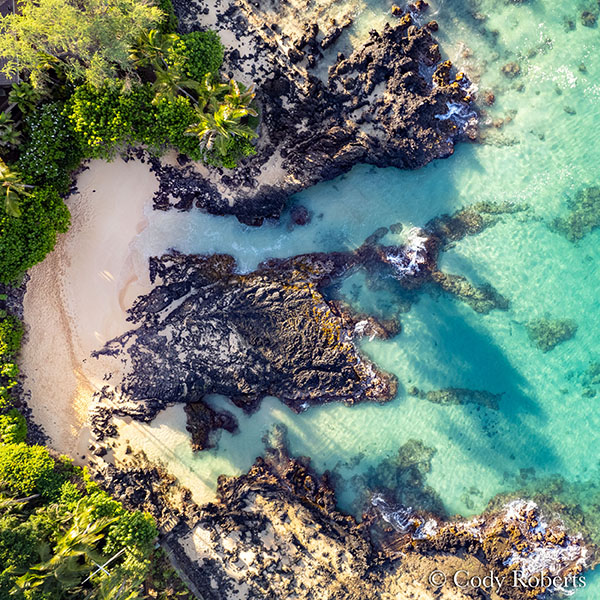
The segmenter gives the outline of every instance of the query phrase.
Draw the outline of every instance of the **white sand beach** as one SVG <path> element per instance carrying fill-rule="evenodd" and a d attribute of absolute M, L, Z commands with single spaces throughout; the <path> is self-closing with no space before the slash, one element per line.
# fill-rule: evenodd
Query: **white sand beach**
<path fill-rule="evenodd" d="M 87 434 L 85 423 L 89 402 L 94 392 L 104 384 L 105 370 L 101 361 L 90 357 L 91 352 L 100 348 L 108 340 L 126 330 L 126 309 L 137 296 L 148 289 L 147 258 L 140 255 L 132 241 L 146 226 L 145 208 L 151 209 L 152 198 L 159 185 L 147 164 L 117 159 L 113 162 L 92 161 L 78 179 L 79 193 L 67 199 L 72 221 L 69 231 L 60 237 L 55 249 L 44 261 L 33 268 L 24 301 L 24 318 L 27 330 L 20 361 L 34 418 L 50 437 L 50 445 L 56 450 L 77 459 L 86 450 Z"/>

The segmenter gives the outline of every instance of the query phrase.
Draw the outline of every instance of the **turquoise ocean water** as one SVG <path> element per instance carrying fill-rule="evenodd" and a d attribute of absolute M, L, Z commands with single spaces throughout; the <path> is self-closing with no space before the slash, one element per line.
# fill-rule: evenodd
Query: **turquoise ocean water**
<path fill-rule="evenodd" d="M 526 203 L 532 207 L 526 218 L 514 215 L 477 236 L 464 239 L 442 257 L 443 270 L 464 275 L 476 283 L 488 282 L 511 301 L 509 310 L 480 315 L 451 297 L 422 294 L 407 313 L 402 300 L 386 290 L 370 290 L 360 272 L 343 283 L 340 293 L 357 308 L 380 316 L 399 315 L 403 331 L 391 341 L 365 341 L 361 347 L 380 367 L 397 375 L 400 383 L 398 396 L 386 405 L 323 406 L 296 416 L 274 399 L 265 400 L 260 410 L 250 417 L 239 415 L 241 433 L 221 435 L 218 449 L 193 456 L 183 445 L 175 453 L 213 489 L 219 473 L 235 474 L 247 469 L 261 451 L 263 434 L 273 422 L 286 424 L 292 452 L 311 456 L 318 470 L 333 469 L 346 483 L 340 485 L 340 506 L 352 511 L 355 493 L 351 480 L 392 455 L 409 439 L 417 439 L 435 450 L 426 482 L 439 496 L 448 512 L 467 516 L 481 511 L 494 494 L 519 488 L 525 473 L 538 478 L 558 473 L 590 496 L 598 495 L 600 447 L 600 385 L 590 385 L 589 366 L 599 362 L 600 228 L 574 243 L 547 227 L 554 218 L 565 214 L 578 189 L 600 184 L 600 29 L 582 26 L 581 10 L 599 11 L 597 2 L 437 0 L 427 16 L 440 22 L 439 37 L 444 54 L 470 74 L 480 90 L 493 90 L 497 101 L 481 119 L 509 119 L 501 128 L 485 128 L 485 144 L 460 144 L 452 157 L 413 172 L 358 166 L 349 174 L 299 194 L 293 201 L 307 206 L 314 216 L 307 227 L 290 229 L 288 212 L 280 222 L 255 229 L 240 225 L 235 219 L 172 213 L 150 214 L 150 225 L 137 242 L 152 249 L 165 242 L 185 252 L 228 252 L 237 257 L 241 270 L 251 270 L 260 260 L 309 252 L 356 248 L 377 228 L 399 222 L 420 227 L 436 215 L 486 200 Z M 472 405 L 442 406 L 406 394 L 411 385 L 426 390 L 460 386 L 503 394 L 498 411 Z M 544 354 L 530 342 L 524 324 L 539 317 L 571 318 L 579 325 L 575 337 Z M 359 35 L 384 21 L 391 4 L 374 2 L 363 7 L 352 35 Z M 521 74 L 511 79 L 501 72 L 502 65 L 517 61 Z M 600 590 L 593 578 L 579 596 L 593 598 Z M 231 408 L 223 398 L 213 398 L 214 404 Z"/>

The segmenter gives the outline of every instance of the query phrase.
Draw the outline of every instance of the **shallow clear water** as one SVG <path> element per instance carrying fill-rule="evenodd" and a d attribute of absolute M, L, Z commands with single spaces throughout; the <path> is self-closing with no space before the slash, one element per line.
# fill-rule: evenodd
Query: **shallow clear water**
<path fill-rule="evenodd" d="M 598 294 L 600 287 L 600 228 L 574 244 L 546 226 L 553 218 L 566 212 L 568 200 L 581 188 L 600 184 L 597 165 L 600 159 L 600 74 L 599 29 L 583 27 L 579 16 L 583 7 L 598 11 L 597 3 L 563 3 L 541 0 L 520 3 L 446 0 L 433 3 L 429 16 L 439 21 L 442 51 L 473 76 L 480 90 L 493 89 L 497 102 L 488 110 L 490 119 L 512 117 L 501 129 L 490 128 L 486 144 L 458 146 L 454 156 L 414 172 L 358 166 L 349 174 L 299 194 L 294 201 L 308 207 L 314 217 L 307 227 L 290 229 L 287 212 L 279 223 L 251 229 L 232 219 L 199 214 L 151 213 L 150 226 L 136 242 L 149 254 L 173 246 L 185 252 L 226 252 L 235 255 L 242 270 L 249 270 L 266 257 L 355 248 L 377 228 L 399 222 L 422 226 L 432 217 L 482 200 L 526 202 L 533 208 L 529 219 L 512 216 L 477 236 L 465 239 L 443 256 L 442 268 L 478 283 L 489 282 L 512 302 L 509 310 L 480 315 L 450 297 L 422 295 L 407 313 L 393 293 L 368 289 L 359 273 L 345 282 L 340 293 L 358 308 L 382 315 L 399 314 L 404 329 L 394 340 L 363 342 L 363 350 L 384 369 L 396 374 L 401 384 L 398 397 L 386 405 L 324 406 L 296 415 L 271 398 L 250 418 L 240 415 L 241 434 L 222 434 L 218 450 L 191 456 L 184 435 L 159 422 L 152 426 L 153 436 L 176 449 L 177 458 L 213 489 L 218 473 L 241 473 L 262 450 L 261 436 L 273 421 L 287 424 L 292 452 L 311 456 L 318 470 L 335 469 L 346 480 L 393 454 L 411 437 L 437 450 L 426 482 L 439 494 L 448 512 L 468 515 L 481 511 L 494 494 L 516 488 L 520 470 L 533 467 L 537 477 L 558 473 L 573 482 L 598 479 L 600 414 L 596 407 L 599 397 L 584 397 L 585 369 L 600 358 Z M 441 406 L 405 394 L 412 385 L 427 390 L 450 387 L 479 389 L 503 394 L 499 411 L 471 406 Z M 575 337 L 545 354 L 532 345 L 524 324 L 543 316 L 574 319 L 579 326 Z M 357 35 L 380 22 L 390 5 L 372 2 L 362 13 L 352 34 Z M 501 73 L 501 66 L 513 61 L 520 63 L 521 75 L 511 80 Z M 352 508 L 352 485 L 341 486 L 340 505 Z M 593 586 L 600 590 L 600 581 L 579 594 L 593 596 Z M 575 31 L 565 26 L 566 18 L 576 23 Z"/>

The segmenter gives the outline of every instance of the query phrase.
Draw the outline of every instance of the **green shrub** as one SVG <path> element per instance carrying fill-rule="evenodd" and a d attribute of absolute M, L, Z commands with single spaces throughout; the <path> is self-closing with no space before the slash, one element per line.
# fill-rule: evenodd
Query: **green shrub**
<path fill-rule="evenodd" d="M 0 312 L 0 363 L 5 363 L 10 361 L 16 354 L 19 350 L 23 333 L 23 327 L 20 321 L 11 315 Z"/>
<path fill-rule="evenodd" d="M 7 444 L 17 444 L 21 442 L 24 442 L 27 434 L 27 426 L 25 418 L 23 416 L 17 409 L 14 408 L 9 410 L 6 414 L 0 414 L 0 442 Z"/>
<path fill-rule="evenodd" d="M 217 32 L 212 31 L 200 32 L 198 31 L 180 36 L 184 46 L 179 48 L 178 52 L 181 52 L 186 59 L 185 64 L 185 72 L 188 77 L 197 81 L 203 81 L 206 74 L 211 73 L 217 75 L 222 65 L 224 57 L 224 47 Z"/>
<path fill-rule="evenodd" d="M 98 488 L 98 489 L 90 494 L 86 498 L 86 502 L 88 505 L 93 507 L 93 515 L 94 519 L 98 519 L 106 517 L 112 518 L 121 515 L 123 511 L 122 505 L 104 491 Z"/>
<path fill-rule="evenodd" d="M 161 99 L 155 108 L 155 127 L 151 135 L 144 141 L 148 146 L 157 148 L 160 142 L 166 143 L 194 160 L 200 160 L 202 156 L 198 139 L 185 133 L 188 128 L 198 120 L 197 114 L 188 98 L 178 96 L 173 100 Z"/>
<path fill-rule="evenodd" d="M 156 5 L 164 12 L 164 17 L 159 26 L 160 31 L 164 33 L 175 33 L 178 26 L 178 20 L 175 14 L 172 2 L 171 0 L 157 0 Z"/>
<path fill-rule="evenodd" d="M 65 112 L 74 130 L 80 137 L 81 145 L 86 156 L 96 158 L 111 158 L 114 154 L 116 148 L 126 142 L 133 128 L 131 121 L 131 114 L 124 115 L 121 107 L 122 101 L 122 96 L 119 90 L 108 86 L 97 89 L 88 84 L 77 87 L 66 107 Z M 131 105 L 129 112 L 133 109 L 138 96 L 133 96 L 127 99 Z M 142 104 L 137 110 L 142 110 L 146 105 Z"/>
<path fill-rule="evenodd" d="M 0 238 L 2 242 L 0 246 L 0 283 L 11 283 L 18 279 L 30 267 L 39 262 L 54 248 L 57 233 L 67 232 L 70 220 L 70 216 L 67 208 L 56 190 L 50 187 L 38 187 L 21 200 L 21 217 L 15 218 L 7 215 L 2 203 L 0 203 Z"/>
<path fill-rule="evenodd" d="M 125 547 L 138 551 L 143 555 L 148 555 L 152 549 L 153 543 L 157 535 L 157 531 L 154 519 L 149 514 L 138 511 L 132 512 L 123 512 L 119 517 L 117 522 L 110 526 L 105 551 L 110 554 L 116 552 Z"/>
<path fill-rule="evenodd" d="M 82 493 L 75 483 L 70 481 L 66 481 L 61 485 L 59 500 L 60 504 L 64 504 L 72 508 L 82 497 Z"/>
<path fill-rule="evenodd" d="M 22 149 L 17 165 L 24 177 L 26 183 L 37 185 L 45 184 L 54 186 L 60 193 L 67 193 L 70 182 L 70 174 L 79 164 L 83 156 L 83 151 L 69 121 L 63 113 L 64 106 L 60 103 L 50 103 L 39 108 L 25 120 L 26 141 Z"/>
<path fill-rule="evenodd" d="M 200 82 L 204 81 L 206 74 L 211 73 L 217 76 L 224 60 L 224 47 L 218 34 L 214 31 L 196 32 L 181 35 L 170 49 L 166 59 L 168 67 L 184 73 L 187 78 Z"/>
<path fill-rule="evenodd" d="M 181 96 L 171 99 L 163 98 L 156 105 L 152 103 L 154 94 L 149 84 L 135 86 L 127 93 L 106 87 L 98 90 L 86 85 L 76 89 L 66 109 L 67 116 L 75 130 L 81 138 L 86 154 L 91 157 L 110 158 L 126 144 L 143 145 L 156 154 L 162 153 L 168 146 L 172 146 L 196 160 L 200 160 L 199 141 L 185 134 L 185 130 L 198 119 L 189 99 Z"/>
<path fill-rule="evenodd" d="M 28 496 L 36 492 L 45 495 L 52 489 L 54 476 L 54 461 L 50 456 L 46 448 L 37 445 L 29 446 L 24 443 L 6 444 L 0 446 L 0 483 L 18 496 Z"/>

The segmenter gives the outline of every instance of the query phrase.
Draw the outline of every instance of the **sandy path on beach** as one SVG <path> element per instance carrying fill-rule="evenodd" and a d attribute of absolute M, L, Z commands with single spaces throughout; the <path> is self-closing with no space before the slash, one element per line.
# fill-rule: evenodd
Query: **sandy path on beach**
<path fill-rule="evenodd" d="M 100 348 L 107 340 L 127 330 L 126 309 L 139 294 L 147 292 L 149 288 L 147 260 L 135 246 L 134 239 L 147 225 L 144 209 L 150 209 L 153 195 L 158 188 L 158 182 L 147 166 L 138 161 L 123 162 L 120 158 L 111 163 L 95 160 L 78 178 L 79 193 L 70 197 L 67 202 L 71 213 L 72 225 L 67 233 L 59 237 L 55 250 L 31 270 L 24 302 L 24 317 L 27 333 L 20 360 L 21 370 L 25 377 L 25 390 L 30 392 L 29 404 L 32 409 L 34 419 L 48 433 L 53 449 L 80 459 L 87 449 L 88 434 L 85 425 L 89 403 L 94 391 L 103 386 L 106 370 L 103 361 L 89 357 L 92 351 Z"/>

